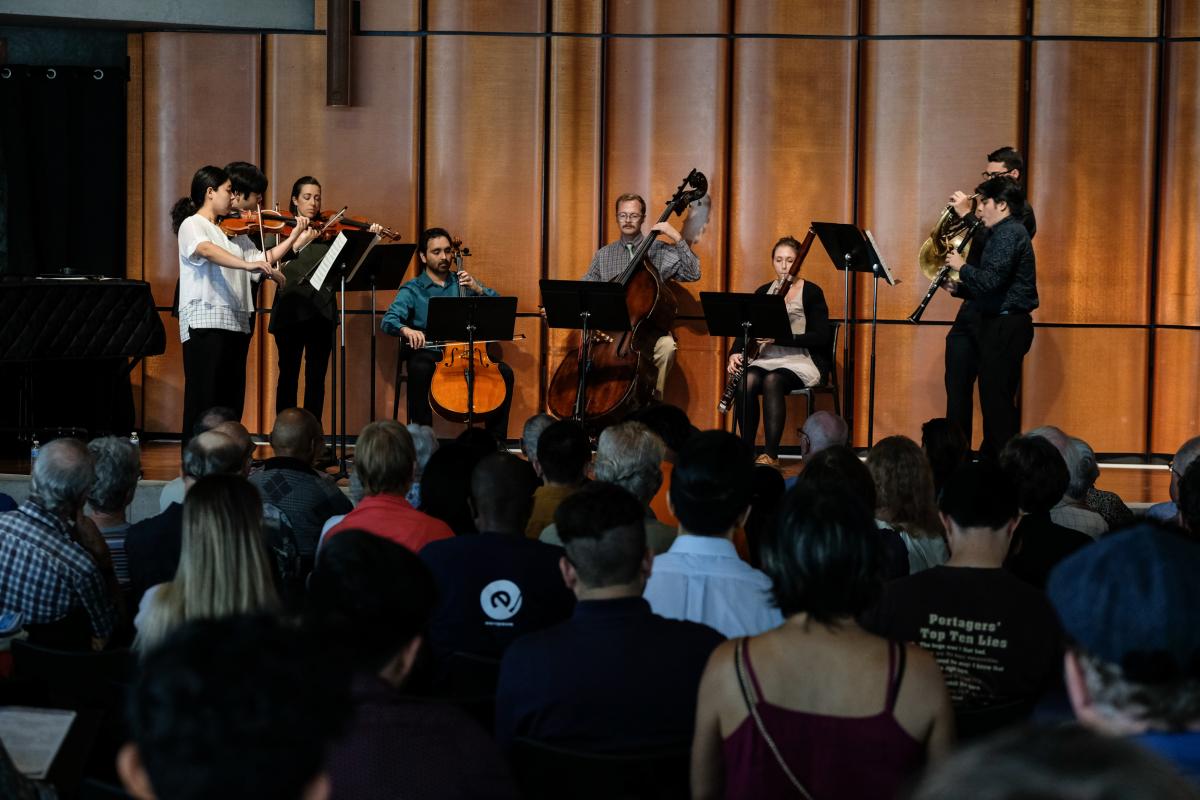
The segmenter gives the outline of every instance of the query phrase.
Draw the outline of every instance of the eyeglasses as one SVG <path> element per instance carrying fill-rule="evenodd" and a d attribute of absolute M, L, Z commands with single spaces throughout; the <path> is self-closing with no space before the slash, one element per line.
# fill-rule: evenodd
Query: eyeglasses
<path fill-rule="evenodd" d="M 984 170 L 981 175 L 985 180 L 1008 175 L 1012 170 L 1005 170 L 1001 171 L 991 172 Z"/>
<path fill-rule="evenodd" d="M 619 221 L 636 221 L 642 219 L 644 215 L 640 213 L 618 213 L 616 216 Z"/>

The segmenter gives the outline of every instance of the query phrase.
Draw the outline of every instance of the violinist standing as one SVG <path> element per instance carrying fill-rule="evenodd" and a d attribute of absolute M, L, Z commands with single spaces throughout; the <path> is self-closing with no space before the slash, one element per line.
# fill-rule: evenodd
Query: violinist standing
<path fill-rule="evenodd" d="M 601 248 L 595 253 L 583 280 L 588 281 L 613 281 L 625 271 L 633 254 L 643 242 L 642 224 L 646 215 L 646 203 L 641 196 L 634 194 L 623 194 L 616 199 L 616 218 L 620 232 L 620 239 Z M 674 279 L 680 282 L 692 282 L 700 279 L 701 271 L 699 259 L 679 232 L 668 221 L 654 224 L 651 230 L 656 236 L 661 234 L 670 240 L 670 244 L 660 241 L 652 242 L 646 255 L 658 271 L 663 281 Z M 677 346 L 673 334 L 664 331 L 655 343 L 653 360 L 657 373 L 655 396 L 658 401 L 662 399 L 667 377 L 674 362 Z"/>
<path fill-rule="evenodd" d="M 278 354 L 278 376 L 275 407 L 277 413 L 297 405 L 300 369 L 303 360 L 305 381 L 303 408 L 320 420 L 323 412 L 326 376 L 337 324 L 336 282 L 328 279 L 319 291 L 306 279 L 327 253 L 333 242 L 314 240 L 321 226 L 322 186 L 313 176 L 303 176 L 293 184 L 289 205 L 291 215 L 312 221 L 309 230 L 298 238 L 285 258 L 283 271 L 288 283 L 276 293 L 268 330 L 275 337 Z M 382 227 L 373 223 L 368 230 L 378 234 Z"/>
<path fill-rule="evenodd" d="M 248 162 L 238 161 L 227 164 L 224 168 L 231 181 L 232 203 L 231 212 L 257 212 L 262 208 L 269 181 L 259 167 Z M 233 242 L 244 249 L 255 248 L 261 250 L 265 246 L 273 246 L 278 242 L 275 234 L 261 234 L 252 236 L 248 234 L 240 234 L 230 237 Z M 252 335 L 259 306 L 259 296 L 262 284 L 262 273 L 251 274 L 251 304 L 254 311 L 249 321 Z"/>
<path fill-rule="evenodd" d="M 498 292 L 485 286 L 465 271 L 453 273 L 453 247 L 450 234 L 443 228 L 430 228 L 422 233 L 418 245 L 418 257 L 424 268 L 421 274 L 401 286 L 395 299 L 383 317 L 381 328 L 384 333 L 401 337 L 410 352 L 407 358 L 407 404 L 409 423 L 432 425 L 432 409 L 429 402 L 429 389 L 441 354 L 440 349 L 426 347 L 425 329 L 427 322 L 429 299 L 433 297 L 453 297 L 470 294 L 496 297 Z M 486 428 L 502 441 L 506 439 L 514 379 L 512 370 L 506 363 L 498 362 L 498 368 L 506 386 L 507 397 L 496 411 L 486 417 Z"/>
<path fill-rule="evenodd" d="M 182 442 L 185 447 L 192 435 L 195 421 L 202 412 L 217 405 L 235 409 L 240 419 L 245 399 L 246 359 L 251 337 L 250 319 L 254 310 L 251 298 L 251 276 L 259 272 L 283 286 L 286 278 L 273 264 L 289 249 L 307 226 L 307 219 L 298 223 L 291 236 L 265 253 L 254 246 L 232 241 L 217 225 L 219 217 L 228 215 L 232 208 L 232 192 L 229 174 L 218 166 L 204 166 L 192 178 L 190 194 L 175 203 L 170 213 L 177 236 L 180 271 L 179 317 L 185 376 Z"/>

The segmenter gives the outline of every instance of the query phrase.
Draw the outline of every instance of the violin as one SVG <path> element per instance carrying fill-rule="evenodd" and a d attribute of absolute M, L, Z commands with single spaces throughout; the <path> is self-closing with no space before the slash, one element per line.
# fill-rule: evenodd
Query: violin
<path fill-rule="evenodd" d="M 311 220 L 311 225 L 318 233 L 316 240 L 326 241 L 334 239 L 340 233 L 345 230 L 358 231 L 367 231 L 375 222 L 359 217 L 353 217 L 346 215 L 348 205 L 335 213 L 324 213 Z M 382 225 L 378 236 L 391 241 L 397 241 L 402 238 L 399 233 Z"/>
<path fill-rule="evenodd" d="M 218 224 L 222 231 L 231 238 L 240 235 L 280 234 L 285 237 L 290 235 L 291 229 L 288 224 L 294 226 L 296 218 L 269 211 L 235 211 L 220 220 Z"/>
<path fill-rule="evenodd" d="M 466 342 L 449 342 L 444 345 L 442 361 L 437 365 L 430 385 L 429 398 L 431 406 L 445 419 L 455 422 L 473 423 L 475 415 L 484 415 L 499 409 L 508 397 L 508 390 L 495 360 L 488 354 L 487 342 L 477 341 L 470 345 Z M 462 288 L 458 281 L 464 258 L 470 255 L 469 248 L 462 247 L 462 240 L 451 240 L 454 268 L 451 274 L 457 296 L 462 297 Z"/>

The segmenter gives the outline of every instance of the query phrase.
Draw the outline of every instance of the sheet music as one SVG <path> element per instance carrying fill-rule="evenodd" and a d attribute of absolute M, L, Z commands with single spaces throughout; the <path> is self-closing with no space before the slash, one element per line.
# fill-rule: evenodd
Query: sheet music
<path fill-rule="evenodd" d="M 45 778 L 75 719 L 77 712 L 64 710 L 15 707 L 0 708 L 0 739 L 18 771 L 32 779 L 41 779 Z"/>
<path fill-rule="evenodd" d="M 339 233 L 326 254 L 319 264 L 309 281 L 313 288 L 320 292 L 322 286 L 338 256 L 349 240 L 344 233 Z"/>

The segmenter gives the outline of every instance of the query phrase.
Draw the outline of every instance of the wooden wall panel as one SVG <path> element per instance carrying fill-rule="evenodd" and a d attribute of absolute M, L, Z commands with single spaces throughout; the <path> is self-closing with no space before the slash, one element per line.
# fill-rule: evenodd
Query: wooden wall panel
<path fill-rule="evenodd" d="M 1033 32 L 1035 36 L 1111 36 L 1150 37 L 1159 35 L 1160 0 L 1054 0 L 1054 2 L 1033 2 Z"/>
<path fill-rule="evenodd" d="M 865 42 L 860 150 L 860 225 L 871 229 L 887 262 L 903 283 L 895 287 L 881 286 L 879 304 L 880 318 L 904 320 L 917 305 L 929 286 L 917 267 L 918 250 L 955 189 L 971 192 L 981 179 L 987 152 L 1019 140 L 1021 43 L 1013 41 L 921 41 L 889 40 Z M 958 84 L 967 76 L 986 72 L 994 77 L 988 87 L 987 101 L 964 104 L 947 98 L 958 97 Z M 936 299 L 924 315 L 927 320 L 953 319 L 958 303 L 948 296 Z M 860 291 L 859 313 L 870 314 L 870 291 Z"/>
<path fill-rule="evenodd" d="M 1200 36 L 1200 2 L 1196 0 L 1170 0 L 1167 9 L 1167 35 L 1174 37 L 1195 37 Z"/>
<path fill-rule="evenodd" d="M 1151 445 L 1154 452 L 1173 453 L 1185 441 L 1200 434 L 1200 399 L 1195 388 L 1200 384 L 1200 331 L 1188 330 L 1159 329 L 1156 333 L 1156 348 L 1152 440 Z"/>
<path fill-rule="evenodd" d="M 549 0 L 551 7 L 551 27 L 556 32 L 583 33 L 602 33 L 604 10 L 604 0 Z"/>
<path fill-rule="evenodd" d="M 1024 33 L 1026 0 L 999 0 L 990 3 L 965 6 L 955 0 L 913 0 L 899 4 L 893 0 L 868 0 L 864 5 L 864 32 L 870 35 L 902 35 L 921 36 L 944 35 L 1019 35 Z M 953 82 L 952 73 L 947 73 L 947 80 Z"/>
<path fill-rule="evenodd" d="M 724 34 L 729 32 L 731 0 L 696 0 L 683 4 L 667 0 L 609 0 L 608 11 L 608 32 L 619 34 Z"/>
<path fill-rule="evenodd" d="M 854 35 L 858 29 L 858 3 L 850 0 L 758 0 L 752 3 L 734 3 L 734 33 L 741 34 L 792 35 Z"/>
<path fill-rule="evenodd" d="M 409 31 L 418 29 L 420 24 L 420 0 L 359 0 L 361 29 L 365 31 Z M 364 40 L 357 38 L 352 41 L 352 52 Z M 356 105 L 359 99 L 352 95 Z"/>
<path fill-rule="evenodd" d="M 462 31 L 483 32 L 494 31 L 517 32 L 540 32 L 546 30 L 546 0 L 509 0 L 499 3 L 494 0 L 427 0 L 428 27 L 429 31 Z"/>
<path fill-rule="evenodd" d="M 1134 329 L 1038 328 L 1031 349 L 1025 360 L 1022 393 L 1022 430 L 1050 423 L 1086 441 L 1098 452 L 1140 452 L 1144 446 L 1146 413 L 1147 349 L 1147 331 Z"/>
<path fill-rule="evenodd" d="M 1035 319 L 1046 322 L 1141 323 L 1148 322 L 1150 234 L 1153 182 L 1157 61 L 1154 45 L 1141 43 L 1056 41 L 1034 43 L 1029 178 L 1030 196 L 1040 219 L 1035 244 L 1041 305 Z"/>
<path fill-rule="evenodd" d="M 1161 324 L 1200 325 L 1200 279 L 1195 266 L 1200 258 L 1200 215 L 1196 214 L 1195 198 L 1200 195 L 1200 97 L 1196 90 L 1200 76 L 1200 42 L 1179 42 L 1168 45 L 1165 128 L 1163 132 L 1158 237 L 1159 250 L 1156 307 L 1156 321 Z"/>
<path fill-rule="evenodd" d="M 734 49 L 733 129 L 731 135 L 730 242 L 729 291 L 751 291 L 774 276 L 770 261 L 770 247 L 781 236 L 789 233 L 802 241 L 811 221 L 850 221 L 854 214 L 854 109 L 857 44 L 847 41 L 740 39 Z M 816 240 L 800 274 L 822 287 L 833 316 L 842 316 L 844 282 Z"/>

